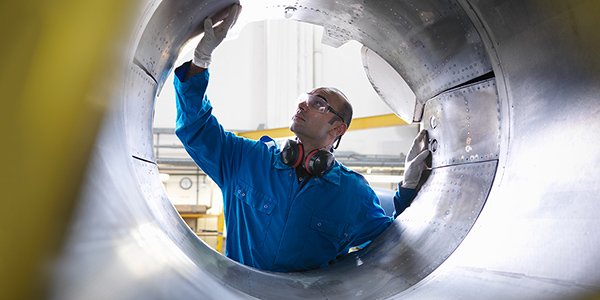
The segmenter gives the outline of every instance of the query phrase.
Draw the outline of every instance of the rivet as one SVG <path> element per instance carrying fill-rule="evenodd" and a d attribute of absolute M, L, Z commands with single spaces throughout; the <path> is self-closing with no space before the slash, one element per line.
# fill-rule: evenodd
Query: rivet
<path fill-rule="evenodd" d="M 433 130 L 434 129 L 436 128 L 438 124 L 437 119 L 433 114 L 430 119 L 430 126 Z"/>
<path fill-rule="evenodd" d="M 289 6 L 284 9 L 284 14 L 285 18 L 291 18 L 295 12 L 296 12 L 297 8 L 292 6 Z"/>
<path fill-rule="evenodd" d="M 436 151 L 438 147 L 438 143 L 436 139 L 433 139 L 430 144 L 430 149 L 432 152 L 436 152 Z"/>

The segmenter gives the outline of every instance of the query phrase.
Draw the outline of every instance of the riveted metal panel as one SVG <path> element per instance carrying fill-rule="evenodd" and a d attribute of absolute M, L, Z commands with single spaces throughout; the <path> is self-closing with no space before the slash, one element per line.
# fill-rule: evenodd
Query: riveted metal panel
<path fill-rule="evenodd" d="M 326 269 L 289 274 L 263 272 L 248 268 L 220 256 L 202 245 L 176 216 L 161 192 L 154 164 L 130 159 L 128 150 L 122 103 L 114 110 L 115 116 L 105 124 L 105 133 L 98 141 L 83 188 L 79 208 L 53 275 L 51 299 L 180 299 L 193 297 L 223 299 L 259 297 L 267 299 L 352 298 L 468 299 L 474 296 L 485 299 L 577 298 L 583 294 L 600 291 L 598 262 L 600 244 L 598 208 L 600 149 L 593 140 L 600 129 L 598 104 L 600 64 L 597 2 L 592 0 L 558 1 L 503 0 L 499 1 L 458 0 L 474 22 L 479 19 L 478 31 L 489 38 L 487 49 L 493 58 L 502 107 L 501 130 L 501 148 L 498 160 L 475 159 L 452 164 L 466 145 L 464 113 L 457 111 L 461 119 L 441 124 L 449 128 L 438 136 L 453 138 L 443 146 L 452 151 L 433 153 L 439 161 L 415 201 L 399 220 L 366 250 L 347 257 Z M 311 4 L 314 12 L 306 18 L 323 14 L 315 11 L 322 8 L 330 13 L 322 23 L 333 28 L 329 35 L 340 40 L 366 33 L 361 41 L 376 51 L 412 82 L 423 102 L 438 94 L 433 91 L 449 82 L 464 82 L 463 74 L 472 70 L 459 53 L 466 48 L 435 47 L 436 33 L 443 32 L 460 46 L 471 30 L 452 25 L 452 14 L 438 15 L 452 1 L 304 1 L 286 1 L 285 5 Z M 168 63 L 175 51 L 155 51 L 144 63 L 136 62 L 145 72 L 156 61 L 156 72 L 146 72 L 153 78 L 170 68 Z M 438 105 L 440 116 L 453 119 L 443 113 L 461 105 Z M 163 1 L 165 11 L 178 6 L 176 1 Z M 490 126 L 488 118 L 479 118 L 472 125 Z M 191 31 L 182 24 L 181 40 L 185 40 Z M 169 24 L 169 17 L 156 24 L 155 29 Z M 440 81 L 439 69 L 451 79 Z M 502 170 L 501 178 L 493 178 L 495 170 Z M 493 110 L 484 110 L 484 114 L 492 119 Z M 429 10 L 433 12 L 432 23 L 427 22 Z M 446 68 L 458 62 L 454 73 Z M 443 20 L 448 21 L 448 31 L 443 31 Z M 200 1 L 197 5 L 220 2 L 216 1 Z M 92 224 L 81 226 L 88 219 Z"/>
<path fill-rule="evenodd" d="M 323 42 L 337 47 L 349 40 L 357 40 L 374 51 L 396 69 L 412 89 L 421 105 L 428 99 L 444 91 L 490 72 L 491 67 L 481 40 L 472 23 L 458 3 L 453 0 L 425 1 L 397 1 L 393 0 L 373 1 L 356 0 L 346 1 L 310 1 L 268 1 L 269 8 L 288 18 L 321 25 L 325 28 Z"/>
<path fill-rule="evenodd" d="M 497 167 L 497 161 L 487 161 L 434 169 L 428 181 L 422 188 L 412 205 L 398 217 L 397 222 L 392 226 L 366 250 L 349 256 L 338 262 L 326 270 L 320 270 L 303 273 L 312 280 L 311 287 L 319 287 L 321 299 L 347 299 L 356 297 L 366 299 L 383 299 L 401 292 L 425 278 L 448 258 L 468 233 L 475 222 L 487 198 Z M 257 290 L 252 294 L 261 298 L 275 299 L 276 295 L 271 291 Z M 296 295 L 291 300 L 315 295 L 308 289 L 302 292 L 295 290 Z M 360 276 L 360 274 L 369 274 L 369 276 Z"/>
<path fill-rule="evenodd" d="M 157 86 L 155 81 L 136 65 L 130 65 L 129 72 L 125 83 L 127 89 L 124 95 L 124 106 L 125 130 L 130 153 L 133 156 L 150 161 L 154 161 L 152 124 L 154 108 L 154 104 Z"/>
<path fill-rule="evenodd" d="M 428 101 L 425 106 L 423 121 L 423 127 L 429 131 L 429 147 L 432 152 L 432 167 L 438 167 L 450 165 L 498 159 L 500 148 L 500 105 L 494 78 L 447 92 Z"/>
<path fill-rule="evenodd" d="M 181 48 L 188 39 L 203 32 L 203 20 L 213 13 L 234 3 L 235 1 L 226 0 L 198 1 L 170 0 L 172 1 L 163 1 L 157 8 L 145 29 L 135 54 L 135 62 L 151 76 L 155 79 L 161 89 L 179 53 Z"/>
<path fill-rule="evenodd" d="M 361 258 L 366 264 L 371 258 L 371 254 L 375 258 L 377 267 L 382 269 L 391 266 L 388 270 L 395 279 L 388 282 L 379 281 L 381 291 L 376 297 L 383 298 L 396 294 L 420 281 L 431 273 L 451 255 L 471 229 L 488 197 L 497 167 L 497 161 L 489 161 L 438 168 L 434 169 L 428 181 L 424 184 L 412 205 L 402 214 L 398 218 L 397 227 L 389 230 L 377 241 L 372 252 L 367 251 Z M 384 258 L 382 253 L 395 253 Z M 396 232 L 396 228 L 402 229 Z"/>

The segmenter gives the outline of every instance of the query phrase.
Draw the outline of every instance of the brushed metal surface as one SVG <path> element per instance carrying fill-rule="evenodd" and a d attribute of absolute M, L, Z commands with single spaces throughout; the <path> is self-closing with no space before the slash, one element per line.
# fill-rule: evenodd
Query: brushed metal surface
<path fill-rule="evenodd" d="M 395 69 L 376 53 L 368 48 L 363 46 L 361 52 L 364 70 L 373 88 L 379 96 L 388 106 L 393 111 L 401 118 L 410 124 L 415 118 L 416 97 L 405 81 Z"/>
<path fill-rule="evenodd" d="M 434 154 L 432 158 L 432 167 L 437 167 L 472 162 L 495 160 L 499 159 L 500 145 L 500 105 L 494 78 L 444 93 L 428 101 L 425 106 L 423 118 L 424 128 L 428 130 L 430 142 L 429 148 Z"/>
<path fill-rule="evenodd" d="M 288 18 L 325 26 L 323 42 L 337 47 L 349 40 L 357 40 L 375 52 L 396 69 L 412 89 L 421 105 L 430 98 L 446 90 L 491 71 L 491 66 L 482 43 L 472 23 L 456 1 L 396 1 L 392 0 L 376 1 L 354 0 L 331 2 L 330 1 L 266 1 L 268 8 L 279 11 Z"/>
<path fill-rule="evenodd" d="M 358 40 L 385 59 L 405 79 L 416 95 L 415 120 L 424 112 L 423 125 L 432 129 L 434 169 L 412 206 L 369 249 L 346 256 L 327 269 L 288 274 L 262 272 L 240 265 L 219 255 L 198 240 L 177 215 L 160 184 L 154 164 L 131 158 L 127 135 L 143 124 L 125 119 L 124 111 L 138 106 L 132 100 L 147 101 L 142 107 L 152 107 L 151 97 L 121 97 L 105 122 L 103 134 L 98 138 L 77 213 L 60 258 L 52 268 L 51 299 L 162 299 L 185 298 L 221 299 L 250 298 L 382 299 L 386 298 L 435 299 L 565 299 L 600 291 L 600 251 L 600 203 L 597 196 L 600 192 L 600 147 L 594 141 L 600 129 L 600 53 L 600 37 L 597 33 L 600 6 L 595 0 L 501 1 L 458 0 L 412 1 L 273 1 L 263 3 L 269 11 L 280 13 L 280 17 L 324 25 L 327 33 L 326 42 L 336 45 L 348 39 Z M 168 1 L 150 2 L 141 17 L 144 31 L 130 61 L 162 85 L 182 44 L 192 36 L 202 19 L 232 2 L 224 1 Z M 468 83 L 492 70 L 496 77 L 490 80 Z M 472 152 L 480 157 L 462 159 Z"/>
<path fill-rule="evenodd" d="M 153 119 L 154 109 L 154 101 L 156 97 L 157 86 L 155 80 L 137 66 L 132 64 L 130 67 L 128 75 L 126 79 L 124 95 L 124 109 L 123 116 L 125 120 L 125 128 L 127 140 L 131 155 L 148 161 L 155 161 L 153 149 L 153 141 L 152 122 L 147 121 Z"/>
<path fill-rule="evenodd" d="M 161 89 L 183 45 L 192 37 L 202 33 L 203 29 L 203 20 L 235 2 L 234 0 L 207 1 L 167 0 L 169 1 L 162 1 L 155 11 L 151 12 L 152 17 L 145 27 L 139 43 L 135 52 L 134 62 L 143 69 L 159 83 L 158 88 Z"/>

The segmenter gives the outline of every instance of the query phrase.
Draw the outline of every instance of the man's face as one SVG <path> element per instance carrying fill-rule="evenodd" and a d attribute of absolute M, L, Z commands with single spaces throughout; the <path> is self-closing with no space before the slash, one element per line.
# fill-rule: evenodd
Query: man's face
<path fill-rule="evenodd" d="M 292 123 L 290 130 L 296 134 L 301 140 L 308 139 L 325 143 L 329 139 L 338 137 L 335 128 L 341 126 L 345 126 L 338 115 L 344 100 L 333 94 L 325 94 L 317 90 L 311 94 L 307 94 L 300 97 L 296 113 L 292 118 Z"/>

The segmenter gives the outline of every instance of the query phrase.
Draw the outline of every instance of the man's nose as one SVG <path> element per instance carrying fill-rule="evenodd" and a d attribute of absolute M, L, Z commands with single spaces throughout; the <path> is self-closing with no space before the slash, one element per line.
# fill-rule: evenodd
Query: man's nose
<path fill-rule="evenodd" d="M 306 110 L 308 109 L 308 105 L 307 105 L 306 101 L 302 101 L 298 103 L 298 108 L 303 109 L 301 110 Z"/>

